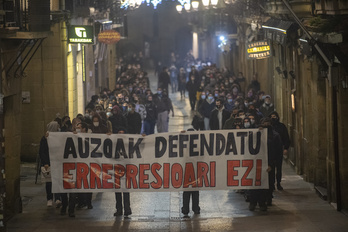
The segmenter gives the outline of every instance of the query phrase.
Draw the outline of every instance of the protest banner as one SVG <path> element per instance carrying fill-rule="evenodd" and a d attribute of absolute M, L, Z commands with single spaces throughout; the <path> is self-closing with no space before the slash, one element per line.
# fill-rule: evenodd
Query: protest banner
<path fill-rule="evenodd" d="M 117 192 L 174 191 L 213 190 L 246 189 L 268 189 L 267 130 L 249 129 L 241 129 L 239 130 L 200 131 L 193 131 L 182 133 L 163 133 L 145 136 L 138 135 L 116 134 L 109 135 L 81 133 L 75 134 L 68 132 L 51 132 L 48 137 L 48 141 L 51 164 L 53 189 L 53 193 L 86 192 Z"/>

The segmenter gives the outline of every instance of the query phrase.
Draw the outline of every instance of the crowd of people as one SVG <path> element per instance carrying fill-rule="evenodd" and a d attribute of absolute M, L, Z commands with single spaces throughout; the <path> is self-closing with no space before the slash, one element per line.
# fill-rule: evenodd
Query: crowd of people
<path fill-rule="evenodd" d="M 232 72 L 224 68 L 220 69 L 213 64 L 194 62 L 188 53 L 187 61 L 182 66 L 174 57 L 168 67 L 157 65 L 155 73 L 158 77 L 158 86 L 156 94 L 151 91 L 148 73 L 143 70 L 141 64 L 141 59 L 135 55 L 130 60 L 120 59 L 116 68 L 116 84 L 113 90 L 105 89 L 98 95 L 92 96 L 85 109 L 85 114 L 79 114 L 71 121 L 69 116 L 57 117 L 54 121 L 49 123 L 47 128 L 49 132 L 62 131 L 62 132 L 83 133 L 118 134 L 122 133 L 150 135 L 155 133 L 155 126 L 158 133 L 168 132 L 169 117 L 170 111 L 174 117 L 173 104 L 168 95 L 169 85 L 172 93 L 180 92 L 181 100 L 185 100 L 187 90 L 190 106 L 194 115 L 192 125 L 195 130 L 219 130 L 226 129 L 263 128 L 268 130 L 268 135 L 269 189 L 265 190 L 255 190 L 243 191 L 248 202 L 250 202 L 249 209 L 254 211 L 258 202 L 261 210 L 267 210 L 267 204 L 272 205 L 272 193 L 276 185 L 278 190 L 284 189 L 281 185 L 282 161 L 290 145 L 290 140 L 286 126 L 279 121 L 279 116 L 271 102 L 271 97 L 261 90 L 256 73 L 248 86 L 246 79 L 240 71 L 237 76 Z M 75 204 L 79 208 L 85 207 L 92 209 L 92 193 L 70 194 L 69 199 L 67 194 L 55 195 L 56 206 L 61 207 L 61 214 L 65 214 L 69 204 L 69 216 L 74 217 Z M 115 216 L 132 214 L 129 193 L 115 193 L 116 203 L 116 211 Z M 182 208 L 182 213 L 187 216 L 189 208 L 190 195 L 192 195 L 194 213 L 200 213 L 198 191 L 185 191 L 184 196 L 184 204 Z M 42 139 L 40 145 L 40 155 L 43 168 L 43 172 L 47 172 L 50 166 L 46 134 Z M 52 206 L 54 197 L 51 191 L 51 185 L 48 180 L 46 184 L 47 198 L 47 205 Z"/>

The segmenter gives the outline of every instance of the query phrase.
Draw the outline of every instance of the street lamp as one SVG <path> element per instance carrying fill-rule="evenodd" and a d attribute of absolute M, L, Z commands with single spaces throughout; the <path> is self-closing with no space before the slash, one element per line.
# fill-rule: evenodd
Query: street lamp
<path fill-rule="evenodd" d="M 183 9 L 182 5 L 177 5 L 176 8 L 177 12 L 181 13 Z"/>
<path fill-rule="evenodd" d="M 185 2 L 184 7 L 186 11 L 190 11 L 191 5 L 189 3 L 186 3 Z"/>
<path fill-rule="evenodd" d="M 192 6 L 193 10 L 198 10 L 199 4 L 199 2 L 197 1 L 192 1 Z"/>
<path fill-rule="evenodd" d="M 204 7 L 208 7 L 209 5 L 210 0 L 202 0 L 202 3 Z"/>
<path fill-rule="evenodd" d="M 211 0 L 211 5 L 215 7 L 216 5 L 217 7 L 218 1 L 218 0 Z"/>

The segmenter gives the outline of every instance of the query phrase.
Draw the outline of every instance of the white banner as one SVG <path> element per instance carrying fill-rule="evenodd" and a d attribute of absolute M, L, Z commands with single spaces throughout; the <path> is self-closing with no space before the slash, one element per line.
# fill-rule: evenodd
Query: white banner
<path fill-rule="evenodd" d="M 267 130 L 251 129 L 243 129 L 241 130 L 195 131 L 180 133 L 164 133 L 146 136 L 137 135 L 117 134 L 112 135 L 62 132 L 51 132 L 48 137 L 53 186 L 52 192 L 57 193 L 80 192 L 117 192 L 174 191 L 213 190 L 244 189 L 268 189 Z"/>

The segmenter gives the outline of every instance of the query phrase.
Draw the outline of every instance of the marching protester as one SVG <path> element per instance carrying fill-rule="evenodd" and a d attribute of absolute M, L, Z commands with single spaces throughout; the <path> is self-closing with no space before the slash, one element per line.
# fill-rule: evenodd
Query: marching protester
<path fill-rule="evenodd" d="M 265 189 L 249 190 L 249 197 L 250 199 L 249 210 L 253 212 L 255 209 L 258 203 L 261 211 L 267 211 L 267 204 L 268 206 L 272 205 L 273 190 L 272 183 L 272 179 L 274 175 L 274 170 L 276 161 L 276 157 L 283 152 L 282 142 L 280 137 L 278 133 L 272 128 L 271 119 L 269 118 L 263 118 L 260 123 L 260 129 L 267 129 L 267 133 L 268 159 L 268 170 L 267 168 L 269 183 L 269 188 Z"/>
<path fill-rule="evenodd" d="M 47 204 L 48 208 L 53 206 L 52 184 L 51 175 L 50 158 L 48 145 L 47 141 L 47 137 L 49 132 L 58 132 L 60 128 L 60 127 L 57 121 L 51 121 L 47 126 L 47 130 L 46 135 L 41 138 L 40 145 L 39 154 L 41 162 L 41 167 L 42 179 L 45 183 L 46 192 Z M 54 194 L 55 198 L 56 207 L 59 208 L 61 204 L 61 200 L 59 194 Z"/>
<path fill-rule="evenodd" d="M 162 88 L 158 88 L 157 93 L 153 96 L 153 100 L 156 106 L 157 116 L 157 129 L 158 133 L 167 132 L 168 132 L 169 114 L 171 110 L 172 112 L 172 117 L 174 117 L 174 112 L 171 100 L 168 96 L 168 94 L 166 90 L 165 89 L 162 93 Z"/>
<path fill-rule="evenodd" d="M 275 131 L 278 132 L 281 138 L 283 146 L 283 150 L 282 154 L 278 154 L 278 156 L 276 156 L 276 160 L 275 167 L 276 173 L 277 189 L 281 191 L 284 188 L 281 186 L 282 172 L 282 167 L 283 159 L 284 155 L 286 158 L 288 150 L 290 146 L 290 140 L 288 131 L 285 125 L 279 121 L 279 117 L 278 113 L 275 111 L 268 116 L 271 118 L 272 122 L 272 126 Z M 275 189 L 275 179 L 272 179 L 272 183 L 270 184 L 273 184 L 272 188 Z"/>

